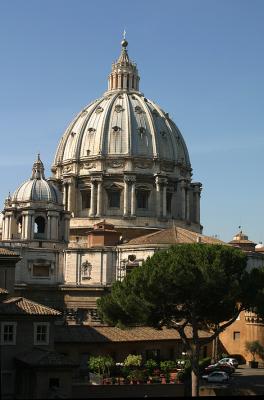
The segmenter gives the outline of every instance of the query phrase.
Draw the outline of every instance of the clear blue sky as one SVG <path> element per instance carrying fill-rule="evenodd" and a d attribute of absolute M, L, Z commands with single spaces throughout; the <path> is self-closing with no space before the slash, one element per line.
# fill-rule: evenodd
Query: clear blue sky
<path fill-rule="evenodd" d="M 264 0 L 165 0 L 161 1 L 139 0 L 128 1 L 112 0 L 89 1 L 81 0 L 2 0 L 0 4 L 0 48 L 1 54 L 0 75 L 0 201 L 2 205 L 7 194 L 29 177 L 36 153 L 40 152 L 46 167 L 46 176 L 50 176 L 50 168 L 59 139 L 72 118 L 85 105 L 94 99 L 100 97 L 107 87 L 107 76 L 110 70 L 112 61 L 118 57 L 123 29 L 127 31 L 129 56 L 138 64 L 141 79 L 141 90 L 170 114 L 182 132 L 188 146 L 194 174 L 192 179 L 203 182 L 201 205 L 201 219 L 205 234 L 217 235 L 224 240 L 230 240 L 240 224 L 254 242 L 264 241 L 263 209 L 264 189 L 263 180 L 264 120 Z"/>

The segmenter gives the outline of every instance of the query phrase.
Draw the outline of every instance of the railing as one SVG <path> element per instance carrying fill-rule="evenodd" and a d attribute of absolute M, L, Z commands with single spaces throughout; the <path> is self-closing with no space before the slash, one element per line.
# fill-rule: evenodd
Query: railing
<path fill-rule="evenodd" d="M 245 319 L 246 323 L 263 324 L 264 324 L 264 322 L 263 318 L 259 317 L 256 313 L 248 311 L 246 311 L 245 314 Z"/>

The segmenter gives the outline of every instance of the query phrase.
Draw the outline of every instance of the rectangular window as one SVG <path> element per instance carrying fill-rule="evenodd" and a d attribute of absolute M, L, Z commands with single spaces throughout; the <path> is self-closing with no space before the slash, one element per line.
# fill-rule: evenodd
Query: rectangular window
<path fill-rule="evenodd" d="M 233 334 L 233 340 L 239 340 L 240 338 L 240 332 L 238 331 L 234 331 Z"/>
<path fill-rule="evenodd" d="M 1 327 L 1 344 L 4 345 L 15 345 L 16 343 L 16 327 L 17 323 L 13 322 L 2 322 Z"/>
<path fill-rule="evenodd" d="M 45 265 L 33 264 L 33 277 L 37 277 L 48 278 L 50 274 L 50 265 Z"/>
<path fill-rule="evenodd" d="M 148 197 L 149 193 L 146 191 L 145 191 L 141 190 L 143 191 L 138 191 L 136 196 L 137 200 L 137 208 L 142 209 L 147 209 L 148 207 Z"/>
<path fill-rule="evenodd" d="M 159 360 L 160 358 L 160 349 L 148 349 L 150 350 L 146 350 L 146 357 L 147 361 L 149 359 Z"/>
<path fill-rule="evenodd" d="M 48 345 L 49 343 L 49 323 L 34 323 L 34 345 Z"/>
<path fill-rule="evenodd" d="M 82 209 L 85 209 L 90 208 L 91 198 L 91 191 L 85 190 L 83 191 L 81 191 L 82 205 Z"/>
<path fill-rule="evenodd" d="M 110 191 L 108 192 L 109 206 L 111 208 L 120 208 L 120 192 L 118 191 Z"/>
<path fill-rule="evenodd" d="M 171 212 L 171 207 L 172 197 L 172 193 L 167 193 L 166 200 L 166 210 L 169 215 Z"/>

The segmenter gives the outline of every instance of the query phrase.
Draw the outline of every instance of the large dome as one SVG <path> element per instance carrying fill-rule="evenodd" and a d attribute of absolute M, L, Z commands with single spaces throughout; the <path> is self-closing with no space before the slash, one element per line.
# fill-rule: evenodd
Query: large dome
<path fill-rule="evenodd" d="M 117 61 L 113 63 L 108 79 L 108 89 L 103 96 L 86 106 L 73 120 L 61 138 L 55 155 L 52 171 L 63 192 L 63 199 L 66 209 L 72 212 L 71 229 L 79 229 L 90 227 L 99 218 L 105 218 L 117 227 L 125 228 L 150 227 L 154 228 L 167 227 L 177 220 L 179 225 L 201 232 L 199 198 L 202 184 L 191 182 L 192 170 L 187 148 L 183 136 L 168 114 L 152 101 L 148 99 L 139 90 L 139 77 L 136 64 L 130 60 L 127 51 L 127 41 L 123 39 L 121 53 Z"/>
<path fill-rule="evenodd" d="M 83 109 L 73 121 L 64 134 L 60 142 L 55 158 L 54 164 L 58 165 L 66 163 L 72 160 L 77 161 L 84 161 L 95 156 L 114 157 L 120 156 L 125 157 L 135 157 L 151 159 L 157 159 L 172 162 L 176 164 L 182 164 L 190 168 L 190 163 L 187 148 L 183 138 L 179 130 L 174 123 L 164 111 L 152 101 L 145 98 L 142 93 L 132 91 L 126 92 L 115 91 L 110 93 L 108 92 L 101 98 L 93 102 Z"/>

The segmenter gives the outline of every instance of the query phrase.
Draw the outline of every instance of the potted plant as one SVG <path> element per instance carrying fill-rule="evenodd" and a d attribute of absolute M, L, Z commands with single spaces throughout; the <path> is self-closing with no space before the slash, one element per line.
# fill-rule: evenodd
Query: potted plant
<path fill-rule="evenodd" d="M 260 344 L 258 340 L 254 340 L 256 341 L 247 341 L 245 345 L 246 351 L 252 354 L 252 360 L 250 361 L 249 362 L 250 367 L 253 368 L 258 368 L 258 361 L 256 361 L 256 355 L 258 355 L 261 357 L 263 357 L 264 351 L 264 347 Z"/>
<path fill-rule="evenodd" d="M 91 356 L 88 362 L 89 370 L 91 372 L 96 375 L 95 376 L 94 378 L 97 383 L 99 378 L 100 382 L 103 378 L 110 375 L 110 368 L 114 366 L 115 364 L 113 359 L 109 356 Z"/>

